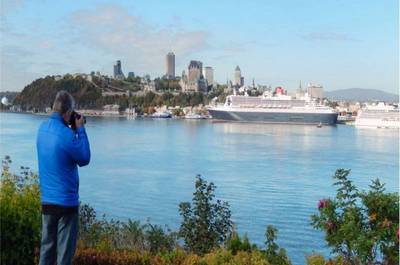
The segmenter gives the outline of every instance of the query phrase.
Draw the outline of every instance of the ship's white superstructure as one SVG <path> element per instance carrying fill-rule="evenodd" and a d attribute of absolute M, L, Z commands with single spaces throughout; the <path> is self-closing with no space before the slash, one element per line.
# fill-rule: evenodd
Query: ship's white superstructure
<path fill-rule="evenodd" d="M 265 92 L 262 96 L 256 97 L 245 95 L 231 95 L 227 97 L 224 105 L 209 108 L 210 113 L 214 119 L 240 121 L 246 121 L 272 123 L 285 123 L 308 124 L 335 124 L 337 119 L 337 114 L 332 108 L 318 104 L 316 100 L 312 99 L 307 93 L 303 97 L 297 98 L 292 98 L 291 96 L 285 95 L 283 89 L 278 88 L 273 95 L 271 92 Z"/>
<path fill-rule="evenodd" d="M 400 114 L 399 109 L 391 105 L 388 105 L 383 102 L 379 102 L 378 104 L 368 105 L 366 107 L 359 111 L 355 121 L 355 126 L 359 127 L 380 128 L 396 128 L 396 129 L 400 128 Z"/>

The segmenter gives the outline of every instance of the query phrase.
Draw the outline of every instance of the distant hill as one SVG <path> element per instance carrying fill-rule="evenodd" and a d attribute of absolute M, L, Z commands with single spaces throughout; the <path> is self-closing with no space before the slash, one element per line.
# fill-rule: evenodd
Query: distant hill
<path fill-rule="evenodd" d="M 63 90 L 70 92 L 76 101 L 77 108 L 94 108 L 103 106 L 101 89 L 96 87 L 95 85 L 79 76 L 75 78 L 70 75 L 66 75 L 60 80 L 55 80 L 54 76 L 49 76 L 37 79 L 23 89 L 15 98 L 13 104 L 21 106 L 23 110 L 31 110 L 44 111 L 46 107 L 51 107 L 55 97 L 58 91 Z"/>
<path fill-rule="evenodd" d="M 324 96 L 332 100 L 336 100 L 357 101 L 376 101 L 395 102 L 399 102 L 399 95 L 394 94 L 375 89 L 353 88 L 345 89 L 330 91 L 325 91 Z"/>

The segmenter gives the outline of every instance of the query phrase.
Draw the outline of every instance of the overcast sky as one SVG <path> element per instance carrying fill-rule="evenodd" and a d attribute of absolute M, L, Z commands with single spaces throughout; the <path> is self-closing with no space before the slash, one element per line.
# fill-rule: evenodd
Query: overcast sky
<path fill-rule="evenodd" d="M 227 79 L 233 79 L 234 68 L 239 64 L 246 83 L 251 84 L 253 77 L 257 83 L 296 89 L 301 79 L 304 85 L 309 82 L 321 84 L 327 90 L 350 88 L 372 88 L 397 93 L 399 88 L 399 24 L 398 17 L 399 9 L 397 0 L 298 0 L 226 1 L 222 0 L 182 1 L 154 1 L 150 0 L 120 1 L 46 1 L 0 0 L 1 64 L 1 91 L 10 90 L 18 91 L 35 79 L 43 76 L 69 73 L 97 71 L 111 75 L 115 60 L 120 59 L 124 73 L 132 71 L 139 75 L 149 74 L 153 77 L 165 74 L 165 54 L 172 50 L 176 56 L 176 72 L 178 76 L 187 67 L 190 60 L 201 60 L 204 66 L 213 66 L 217 82 L 225 83 Z"/>

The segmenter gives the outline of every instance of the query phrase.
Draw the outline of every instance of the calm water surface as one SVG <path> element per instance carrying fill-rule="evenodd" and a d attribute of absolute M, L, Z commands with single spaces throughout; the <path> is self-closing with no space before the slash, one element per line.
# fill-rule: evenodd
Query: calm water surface
<path fill-rule="evenodd" d="M 92 158 L 90 166 L 80 169 L 80 196 L 82 201 L 91 205 L 100 213 L 115 218 L 124 220 L 130 218 L 144 221 L 148 218 L 153 222 L 166 225 L 177 230 L 181 221 L 178 211 L 178 203 L 191 199 L 196 174 L 200 174 L 217 185 L 217 196 L 230 203 L 234 221 L 240 233 L 247 233 L 253 243 L 263 244 L 265 228 L 269 223 L 279 228 L 278 243 L 286 249 L 294 264 L 305 264 L 304 256 L 313 251 L 329 254 L 321 234 L 310 226 L 310 215 L 316 212 L 316 204 L 319 199 L 334 195 L 335 190 L 332 186 L 332 176 L 336 168 L 352 168 L 351 179 L 360 187 L 367 188 L 372 178 L 379 177 L 390 191 L 397 191 L 399 187 L 399 132 L 395 130 L 358 129 L 351 126 L 342 126 L 317 128 L 312 126 L 246 124 L 234 123 L 217 123 L 209 121 L 162 120 L 128 120 L 121 118 L 88 118 L 87 130 L 92 150 Z M 35 145 L 36 133 L 39 123 L 48 117 L 34 115 L 1 113 L 1 156 L 10 155 L 15 169 L 22 165 L 37 169 L 37 159 Z"/>

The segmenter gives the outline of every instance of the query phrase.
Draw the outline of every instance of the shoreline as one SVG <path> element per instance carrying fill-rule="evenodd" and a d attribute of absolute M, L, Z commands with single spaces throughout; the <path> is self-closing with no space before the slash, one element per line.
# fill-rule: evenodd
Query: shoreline
<path fill-rule="evenodd" d="M 201 120 L 213 120 L 210 118 L 205 118 L 197 119 L 189 118 L 185 118 L 185 116 L 173 116 L 170 118 L 157 118 L 153 117 L 150 115 L 137 115 L 117 114 L 99 114 L 87 113 L 77 110 L 80 113 L 87 117 L 104 118 L 125 118 L 130 119 L 141 118 L 162 119 L 170 119 Z M 25 114 L 30 114 L 40 116 L 50 116 L 52 112 L 47 113 L 45 112 L 40 112 L 20 111 L 8 111 L 1 110 L 0 113 L 4 113 Z"/>

